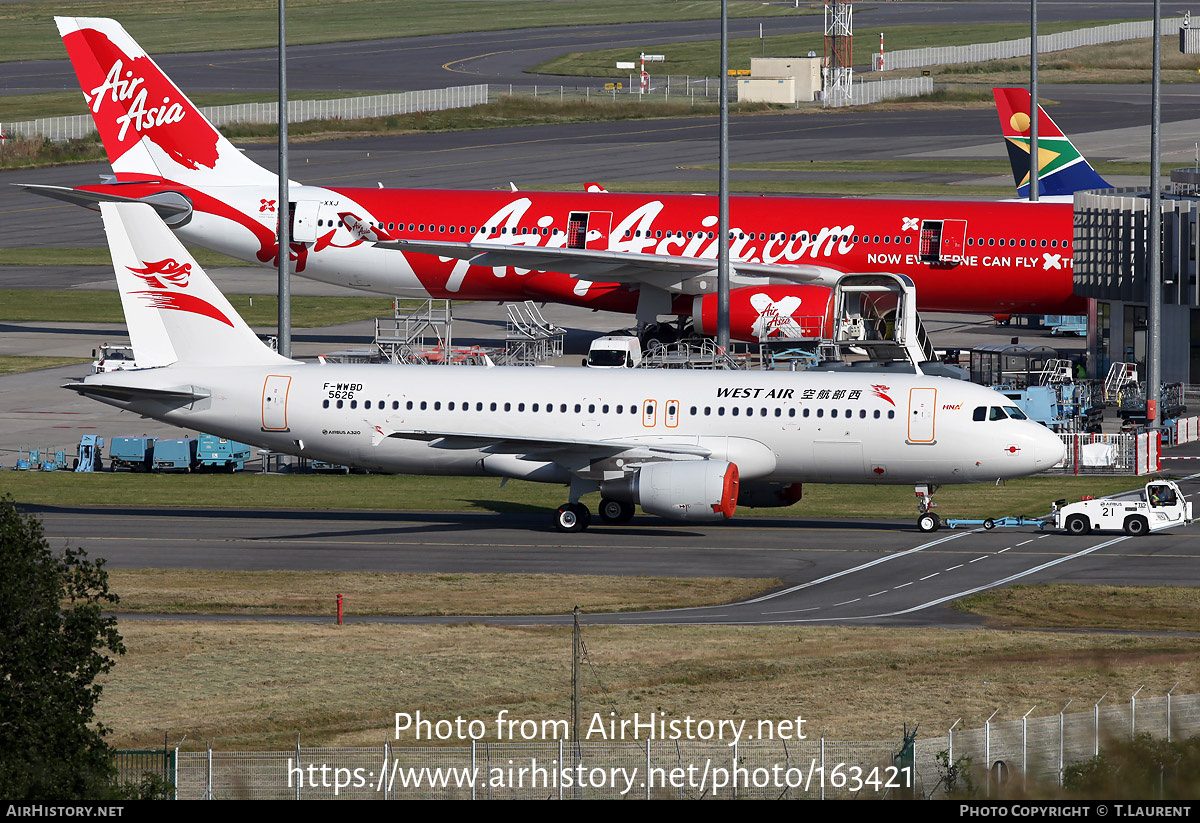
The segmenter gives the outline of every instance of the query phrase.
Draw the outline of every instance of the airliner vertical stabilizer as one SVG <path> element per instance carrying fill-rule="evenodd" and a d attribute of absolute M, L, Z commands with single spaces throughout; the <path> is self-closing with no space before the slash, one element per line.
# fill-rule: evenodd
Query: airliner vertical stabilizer
<path fill-rule="evenodd" d="M 222 364 L 237 365 L 291 363 L 262 343 L 149 205 L 138 203 L 100 203 L 136 361 L 145 367 L 176 363 L 196 365 Z"/>

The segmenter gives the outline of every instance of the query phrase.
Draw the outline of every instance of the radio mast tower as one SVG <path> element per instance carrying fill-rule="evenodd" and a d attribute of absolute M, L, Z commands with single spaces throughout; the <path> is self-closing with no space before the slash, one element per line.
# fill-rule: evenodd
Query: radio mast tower
<path fill-rule="evenodd" d="M 852 49 L 853 29 L 851 0 L 826 0 L 824 8 L 824 106 L 848 105 L 851 101 L 851 93 L 853 77 Z"/>

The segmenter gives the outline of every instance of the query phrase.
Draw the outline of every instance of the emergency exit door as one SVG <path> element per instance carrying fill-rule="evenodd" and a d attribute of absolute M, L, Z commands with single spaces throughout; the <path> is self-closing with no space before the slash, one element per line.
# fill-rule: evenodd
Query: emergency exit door
<path fill-rule="evenodd" d="M 919 253 L 921 262 L 936 263 L 948 263 L 961 261 L 965 250 L 966 220 L 924 220 L 921 224 Z"/>
<path fill-rule="evenodd" d="M 916 444 L 934 443 L 935 437 L 936 389 L 928 388 L 914 388 L 910 390 L 908 422 L 908 442 Z"/>
<path fill-rule="evenodd" d="M 287 414 L 287 400 L 292 377 L 286 376 L 270 375 L 265 379 L 262 400 L 262 430 L 267 431 L 288 431 Z"/>

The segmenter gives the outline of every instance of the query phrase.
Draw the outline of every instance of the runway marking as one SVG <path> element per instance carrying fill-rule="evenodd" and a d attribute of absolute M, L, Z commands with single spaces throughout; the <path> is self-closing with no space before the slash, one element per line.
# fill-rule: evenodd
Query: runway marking
<path fill-rule="evenodd" d="M 932 574 L 925 577 L 920 578 L 918 582 L 922 582 L 924 581 L 940 575 L 941 574 L 936 572 Z"/>
<path fill-rule="evenodd" d="M 978 530 L 967 531 L 933 541 L 902 552 L 888 555 L 858 566 L 828 575 L 824 577 L 761 597 L 739 602 L 735 605 L 748 605 L 783 596 L 831 580 L 873 567 L 879 564 L 915 553 L 940 544 L 976 533 Z"/>
<path fill-rule="evenodd" d="M 857 602 L 863 598 L 859 597 L 861 598 L 855 598 L 855 599 L 834 604 L 830 607 L 835 607 L 843 605 L 847 605 L 852 603 Z"/>
<path fill-rule="evenodd" d="M 965 564 L 959 564 L 948 568 L 944 571 L 949 571 L 960 568 Z"/>
<path fill-rule="evenodd" d="M 986 555 L 974 559 L 968 562 L 970 563 L 974 563 L 987 558 L 987 556 Z"/>
<path fill-rule="evenodd" d="M 439 549 L 467 548 L 516 549 L 615 549 L 643 550 L 664 548 L 661 543 L 615 546 L 603 543 L 494 543 L 457 541 L 445 543 L 406 539 L 399 537 L 375 540 L 327 539 L 298 539 L 285 536 L 271 536 L 251 537 L 224 535 L 211 537 L 189 538 L 167 535 L 155 536 L 97 535 L 93 532 L 76 534 L 53 532 L 46 536 L 59 540 L 110 542 L 136 542 L 149 543 L 165 541 L 194 544 L 211 543 L 228 546 L 239 541 L 262 544 L 274 542 L 287 546 L 336 546 L 392 548 L 399 547 L 419 547 Z M 827 553 L 879 553 L 880 549 L 868 548 L 796 548 L 728 545 L 716 546 L 671 545 L 666 548 L 673 550 L 712 551 L 820 552 Z M 1112 555 L 1116 557 L 1144 560 L 1195 558 L 1195 554 L 1158 553 L 1153 555 L 1132 552 Z M 156 519 L 156 522 L 194 524 L 202 518 L 172 518 Z M 872 565 L 868 564 L 795 587 L 799 589 Z M 875 563 L 892 559 L 927 547 L 919 547 L 878 558 Z M 244 525 L 245 521 L 235 518 L 210 518 L 226 520 Z M 339 526 L 337 522 L 321 521 L 314 525 Z M 1033 557 L 1046 556 L 1044 552 L 1020 553 Z M 290 522 L 285 520 L 253 521 L 249 522 Z M 139 519 L 135 516 L 118 516 L 124 519 Z M 772 529 L 768 528 L 763 531 L 782 531 L 786 528 Z M 794 589 L 778 593 L 785 594 Z"/>
<path fill-rule="evenodd" d="M 897 590 L 897 589 L 906 587 L 912 585 L 912 581 L 908 581 L 910 582 L 896 586 L 893 590 Z"/>
<path fill-rule="evenodd" d="M 1027 544 L 1033 542 L 1033 541 L 1032 537 L 1031 539 L 1018 544 L 1017 543 L 1017 547 L 1019 547 Z"/>
<path fill-rule="evenodd" d="M 881 595 L 887 593 L 888 590 L 882 590 L 882 591 L 874 593 L 875 594 L 868 595 L 868 597 L 873 597 Z"/>
<path fill-rule="evenodd" d="M 887 613 L 846 617 L 833 617 L 809 619 L 797 619 L 781 621 L 757 621 L 755 622 L 794 623 L 803 622 L 865 620 L 900 616 L 933 607 L 983 591 L 998 587 L 1065 562 L 1082 557 L 1112 545 L 1128 540 L 1130 536 L 1121 536 L 1097 545 L 989 583 L 900 610 Z"/>
<path fill-rule="evenodd" d="M 1009 551 L 1012 547 L 1005 547 L 1007 548 L 998 551 L 997 554 L 1002 553 Z M 1032 541 L 1028 541 L 1026 542 L 1030 542 Z"/>
<path fill-rule="evenodd" d="M 787 614 L 805 612 L 818 610 L 822 607 L 808 607 L 804 608 L 770 612 L 764 612 L 764 614 Z"/>

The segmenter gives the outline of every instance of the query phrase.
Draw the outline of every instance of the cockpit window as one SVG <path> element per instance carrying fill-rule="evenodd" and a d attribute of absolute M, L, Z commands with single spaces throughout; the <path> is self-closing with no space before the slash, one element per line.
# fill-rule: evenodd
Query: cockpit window
<path fill-rule="evenodd" d="M 1004 407 L 1004 411 L 1007 412 L 1008 416 L 1013 419 L 1020 420 L 1028 419 L 1026 415 L 1017 407 Z"/>
<path fill-rule="evenodd" d="M 973 421 L 985 421 L 987 416 L 987 407 L 975 407 L 973 414 Z"/>
<path fill-rule="evenodd" d="M 1007 419 L 1004 409 L 1000 407 L 991 407 L 989 411 L 989 420 L 993 421 Z"/>

